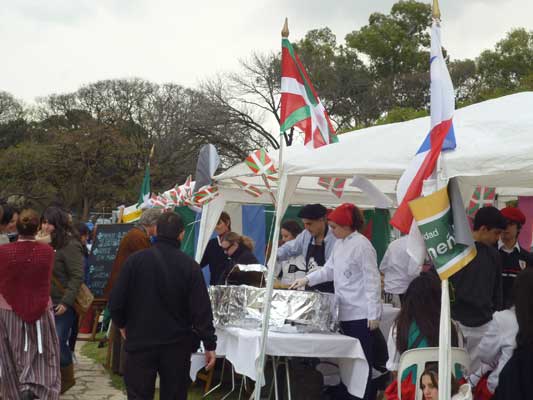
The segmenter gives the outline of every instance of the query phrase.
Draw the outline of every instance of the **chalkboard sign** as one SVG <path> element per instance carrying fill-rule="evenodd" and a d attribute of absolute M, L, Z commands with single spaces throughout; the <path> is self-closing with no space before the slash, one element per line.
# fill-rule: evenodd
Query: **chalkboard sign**
<path fill-rule="evenodd" d="M 88 276 L 88 285 L 95 297 L 103 297 L 103 290 L 107 284 L 111 273 L 113 263 L 119 247 L 120 242 L 127 232 L 133 228 L 134 224 L 103 224 L 97 226 L 96 236 L 89 255 L 88 262 L 89 273 Z"/>

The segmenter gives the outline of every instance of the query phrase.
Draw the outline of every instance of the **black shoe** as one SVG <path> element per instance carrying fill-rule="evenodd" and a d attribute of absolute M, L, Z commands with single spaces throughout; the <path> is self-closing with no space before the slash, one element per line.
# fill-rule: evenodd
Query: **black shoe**
<path fill-rule="evenodd" d="M 21 399 L 22 400 L 31 400 L 36 399 L 36 397 L 31 390 L 26 390 L 22 392 L 20 397 Z"/>

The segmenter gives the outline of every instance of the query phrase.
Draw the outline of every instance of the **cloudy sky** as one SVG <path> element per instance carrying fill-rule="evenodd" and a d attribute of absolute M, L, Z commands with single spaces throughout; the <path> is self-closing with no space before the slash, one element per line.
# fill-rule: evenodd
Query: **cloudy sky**
<path fill-rule="evenodd" d="M 30 102 L 37 96 L 73 91 L 83 84 L 102 79 L 138 77 L 161 83 L 174 82 L 189 86 L 195 86 L 204 79 L 219 72 L 237 69 L 239 59 L 246 58 L 253 51 L 278 50 L 280 41 L 280 31 L 284 16 L 289 17 L 292 40 L 298 40 L 310 29 L 329 26 L 342 43 L 346 34 L 366 24 L 370 13 L 377 11 L 388 13 L 395 0 L 194 0 L 0 0 L 0 90 L 8 91 L 17 97 Z M 454 58 L 476 57 L 483 49 L 491 48 L 513 27 L 533 28 L 533 0 L 440 0 L 443 19 L 443 44 Z"/>

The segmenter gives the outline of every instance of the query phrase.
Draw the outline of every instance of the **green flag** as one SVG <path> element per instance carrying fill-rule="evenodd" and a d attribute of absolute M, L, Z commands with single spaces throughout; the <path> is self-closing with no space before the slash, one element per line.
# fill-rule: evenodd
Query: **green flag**
<path fill-rule="evenodd" d="M 148 162 L 145 171 L 145 173 L 141 187 L 141 188 L 137 205 L 137 208 L 141 206 L 149 200 L 150 196 L 150 162 Z"/>
<path fill-rule="evenodd" d="M 432 260 L 441 279 L 446 279 L 464 267 L 476 256 L 477 252 L 468 224 L 457 182 L 452 179 L 448 186 L 425 197 L 421 197 L 409 202 L 409 206 L 417 223 L 424 240 L 429 255 Z"/>
<path fill-rule="evenodd" d="M 147 203 L 150 198 L 150 192 L 151 194 L 150 185 L 150 163 L 154 153 L 155 146 L 152 145 L 149 156 L 145 172 L 138 201 L 137 207 L 141 207 L 143 204 Z"/>

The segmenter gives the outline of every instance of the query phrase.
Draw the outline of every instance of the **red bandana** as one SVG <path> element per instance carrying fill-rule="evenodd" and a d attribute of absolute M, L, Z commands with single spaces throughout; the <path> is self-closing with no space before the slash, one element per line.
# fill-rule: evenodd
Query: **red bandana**
<path fill-rule="evenodd" d="M 51 275 L 54 259 L 54 249 L 49 245 L 32 241 L 20 241 L 0 246 L 0 292 L 15 313 L 28 323 L 32 323 L 39 319 L 45 311 L 49 301 Z"/>
<path fill-rule="evenodd" d="M 342 226 L 347 226 L 352 227 L 353 223 L 353 214 L 355 207 L 352 203 L 344 203 L 339 206 L 327 216 L 328 220 Z"/>

